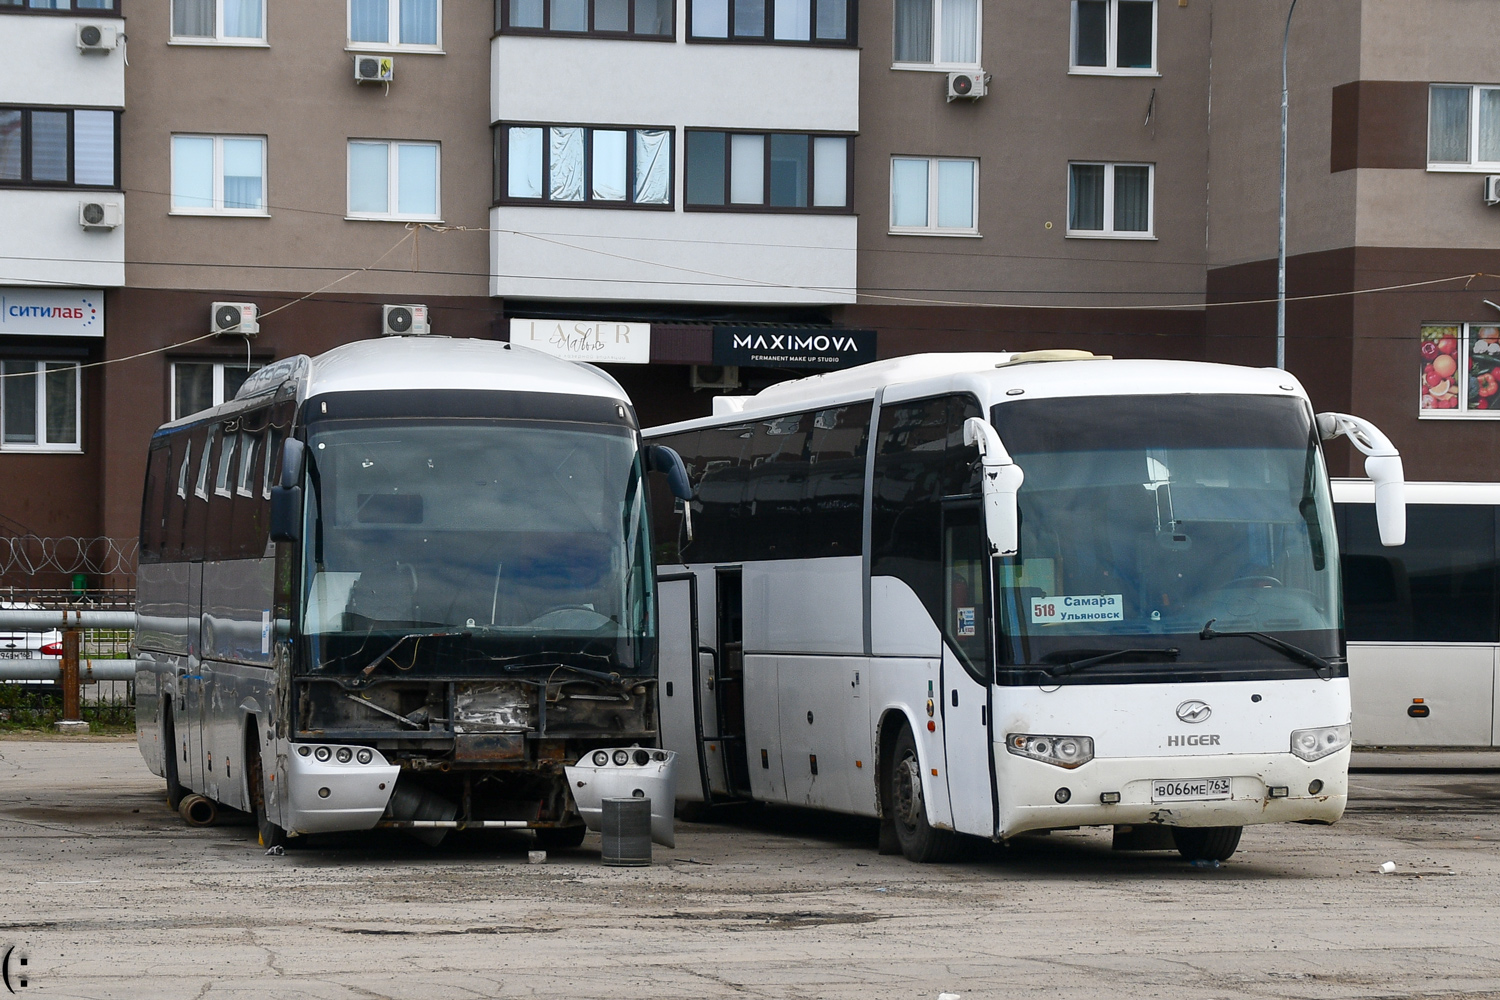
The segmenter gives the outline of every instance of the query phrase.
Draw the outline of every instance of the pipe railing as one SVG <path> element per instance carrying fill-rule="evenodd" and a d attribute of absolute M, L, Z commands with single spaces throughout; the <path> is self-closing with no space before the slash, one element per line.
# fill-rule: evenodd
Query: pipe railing
<path fill-rule="evenodd" d="M 134 611 L 111 611 L 74 608 L 52 610 L 30 609 L 0 609 L 0 633 L 62 631 L 62 659 L 36 658 L 0 660 L 0 680 L 51 680 L 59 683 L 62 694 L 62 718 L 55 726 L 63 732 L 86 732 L 90 725 L 81 718 L 81 683 L 91 680 L 133 680 L 136 672 L 136 660 L 97 660 L 81 658 L 83 630 L 133 630 L 137 624 Z"/>

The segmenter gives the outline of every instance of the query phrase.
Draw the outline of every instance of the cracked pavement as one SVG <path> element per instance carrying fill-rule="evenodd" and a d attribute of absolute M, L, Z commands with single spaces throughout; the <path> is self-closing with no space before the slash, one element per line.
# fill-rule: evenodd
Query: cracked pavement
<path fill-rule="evenodd" d="M 741 812 L 715 824 L 679 823 L 677 849 L 658 848 L 651 868 L 604 868 L 595 838 L 529 866 L 522 835 L 454 837 L 435 850 L 394 835 L 341 836 L 266 857 L 247 823 L 191 830 L 166 808 L 161 780 L 147 772 L 132 741 L 0 740 L 0 864 L 9 888 L 0 917 L 0 947 L 29 953 L 30 995 L 72 998 L 450 998 L 554 996 L 572 998 L 771 998 L 1058 997 L 1364 998 L 1500 996 L 1499 772 L 1354 775 L 1351 812 L 1337 826 L 1250 827 L 1236 856 L 1219 870 L 1194 869 L 1169 853 L 1114 853 L 1104 829 L 1023 838 L 1008 849 L 981 845 L 960 864 L 922 867 L 875 853 L 875 828 L 868 822 L 794 811 Z M 1393 876 L 1376 872 L 1387 859 L 1398 865 Z"/>

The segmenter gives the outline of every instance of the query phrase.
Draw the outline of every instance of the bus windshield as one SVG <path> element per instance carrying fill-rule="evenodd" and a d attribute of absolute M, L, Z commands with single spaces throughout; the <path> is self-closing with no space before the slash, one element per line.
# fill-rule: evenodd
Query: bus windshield
<path fill-rule="evenodd" d="M 636 440 L 628 429 L 577 423 L 509 419 L 409 420 L 327 420 L 310 424 L 305 573 L 301 631 L 315 642 L 309 670 L 342 674 L 358 671 L 405 635 L 412 639 L 388 657 L 390 672 L 449 673 L 563 663 L 609 671 L 635 672 L 650 667 L 648 643 L 654 633 L 645 496 Z"/>
<path fill-rule="evenodd" d="M 1076 679 L 1135 673 L 1230 671 L 1268 662 L 1291 672 L 1307 672 L 1283 651 L 1241 637 L 1211 643 L 1198 636 L 1212 619 L 1216 632 L 1265 632 L 1327 658 L 1341 654 L 1338 560 L 1329 488 L 1311 415 L 1302 399 L 1269 396 L 1121 396 L 1020 401 L 995 406 L 993 422 L 1026 477 L 1018 496 L 1021 520 L 1021 555 L 996 567 L 1001 665 L 1053 665 L 1131 648 L 1148 655 L 1110 657 Z"/>

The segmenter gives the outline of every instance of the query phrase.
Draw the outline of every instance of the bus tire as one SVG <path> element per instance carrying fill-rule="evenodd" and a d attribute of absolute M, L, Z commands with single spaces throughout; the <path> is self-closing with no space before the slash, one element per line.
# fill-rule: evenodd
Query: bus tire
<path fill-rule="evenodd" d="M 162 721 L 161 725 L 163 753 L 163 771 L 165 779 L 168 806 L 175 812 L 179 809 L 183 798 L 188 794 L 188 790 L 180 783 L 179 776 L 178 757 L 179 749 L 176 741 L 175 724 L 173 720 L 173 705 L 169 698 L 163 702 Z"/>
<path fill-rule="evenodd" d="M 901 852 L 908 860 L 917 863 L 939 863 L 953 860 L 959 849 L 958 837 L 951 831 L 935 829 L 928 821 L 922 790 L 920 759 L 910 727 L 904 724 L 894 743 L 889 766 L 884 770 L 887 777 L 887 791 L 886 800 Z"/>
<path fill-rule="evenodd" d="M 587 826 L 580 824 L 576 826 L 561 827 L 535 828 L 533 832 L 537 848 L 544 850 L 557 850 L 577 848 L 581 845 L 587 833 Z"/>
<path fill-rule="evenodd" d="M 249 805 L 255 819 L 258 832 L 258 842 L 263 848 L 285 847 L 288 840 L 285 831 L 269 819 L 264 796 L 264 772 L 257 727 L 252 721 L 246 728 L 244 767 Z"/>
<path fill-rule="evenodd" d="M 1171 827 L 1173 839 L 1180 856 L 1189 861 L 1227 861 L 1236 851 L 1241 837 L 1243 826 L 1196 828 Z"/>

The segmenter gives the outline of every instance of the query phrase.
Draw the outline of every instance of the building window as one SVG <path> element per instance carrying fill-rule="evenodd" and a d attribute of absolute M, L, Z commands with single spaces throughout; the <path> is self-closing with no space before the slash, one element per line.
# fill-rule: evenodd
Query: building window
<path fill-rule="evenodd" d="M 109 110 L 18 108 L 0 108 L 0 186 L 119 188 L 118 112 Z"/>
<path fill-rule="evenodd" d="M 739 211 L 804 212 L 849 212 L 852 181 L 852 142 L 849 137 L 792 133 L 741 133 L 689 130 L 686 134 L 685 181 L 685 204 L 688 209 Z"/>
<path fill-rule="evenodd" d="M 893 157 L 891 173 L 891 233 L 946 235 L 977 235 L 978 160 L 972 159 Z"/>
<path fill-rule="evenodd" d="M 230 44 L 263 43 L 265 38 L 264 17 L 264 0 L 172 0 L 172 41 L 199 44 L 215 43 Z"/>
<path fill-rule="evenodd" d="M 119 0 L 0 0 L 0 13 L 75 14 L 106 14 L 117 15 L 119 11 Z"/>
<path fill-rule="evenodd" d="M 240 387 L 261 366 L 219 362 L 173 362 L 172 367 L 172 396 L 171 419 L 176 420 L 207 409 L 234 398 Z"/>
<path fill-rule="evenodd" d="M 672 130 L 664 128 L 613 128 L 580 126 L 504 125 L 494 128 L 495 202 L 602 207 L 671 208 L 673 180 Z"/>
<path fill-rule="evenodd" d="M 977 0 L 894 0 L 894 63 L 935 68 L 975 68 L 980 65 L 981 7 Z"/>
<path fill-rule="evenodd" d="M 266 139 L 257 137 L 231 137 L 174 135 L 172 139 L 172 181 L 171 212 L 177 214 L 268 215 L 265 196 L 265 167 Z"/>
<path fill-rule="evenodd" d="M 496 30 L 508 33 L 582 35 L 613 37 L 635 37 L 670 40 L 675 38 L 675 11 L 673 0 L 495 0 Z"/>
<path fill-rule="evenodd" d="M 436 50 L 441 46 L 441 0 L 348 0 L 348 36 L 350 47 L 389 49 L 399 47 L 409 47 Z"/>
<path fill-rule="evenodd" d="M 689 0 L 689 39 L 696 41 L 724 41 L 736 43 L 804 44 L 846 46 L 855 43 L 854 23 L 857 6 L 852 0 Z"/>
<path fill-rule="evenodd" d="M 1500 87 L 1476 86 L 1435 85 L 1430 88 L 1429 109 L 1429 144 L 1428 157 L 1430 169 L 1482 169 L 1488 171 L 1500 170 Z"/>
<path fill-rule="evenodd" d="M 1435 324 L 1421 327 L 1419 342 L 1420 355 L 1419 408 L 1421 417 L 1487 416 L 1500 418 L 1500 325 L 1482 324 Z"/>
<path fill-rule="evenodd" d="M 440 167 L 439 144 L 430 143 L 351 140 L 348 144 L 348 213 L 351 218 L 436 221 L 440 219 Z"/>
<path fill-rule="evenodd" d="M 80 451 L 80 366 L 73 362 L 31 361 L 5 361 L 0 366 L 0 439 L 5 450 Z"/>
<path fill-rule="evenodd" d="M 1130 75 L 1153 74 L 1156 70 L 1156 0 L 1073 0 L 1072 21 L 1071 71 L 1077 73 Z"/>
<path fill-rule="evenodd" d="M 1126 238 L 1151 238 L 1154 230 L 1154 165 L 1146 164 L 1072 163 L 1069 167 L 1069 195 L 1068 236 Z"/>

